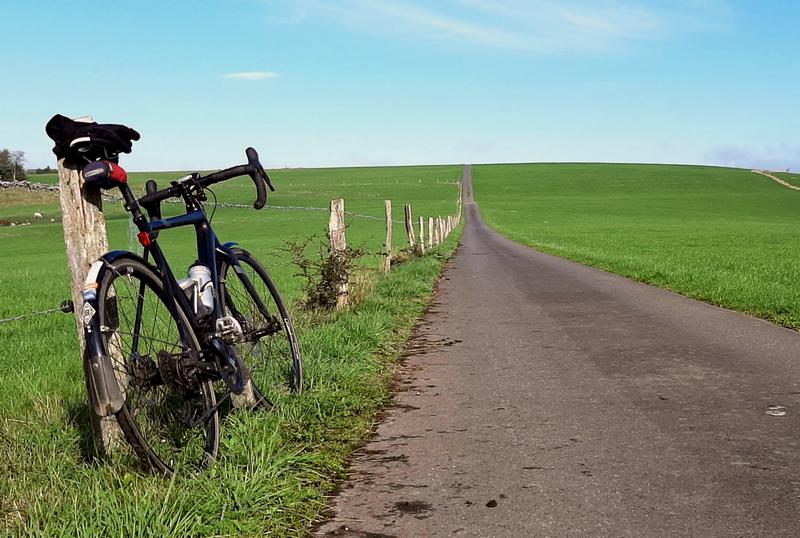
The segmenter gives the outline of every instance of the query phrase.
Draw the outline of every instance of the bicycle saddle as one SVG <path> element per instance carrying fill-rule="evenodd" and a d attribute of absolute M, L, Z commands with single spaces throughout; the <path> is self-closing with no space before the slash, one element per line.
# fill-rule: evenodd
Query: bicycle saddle
<path fill-rule="evenodd" d="M 90 123 L 73 120 L 57 113 L 48 122 L 45 129 L 47 134 L 55 143 L 53 151 L 59 159 L 63 158 L 76 163 L 101 159 L 116 161 L 119 153 L 130 153 L 133 141 L 139 140 L 140 136 L 138 132 L 124 125 Z"/>

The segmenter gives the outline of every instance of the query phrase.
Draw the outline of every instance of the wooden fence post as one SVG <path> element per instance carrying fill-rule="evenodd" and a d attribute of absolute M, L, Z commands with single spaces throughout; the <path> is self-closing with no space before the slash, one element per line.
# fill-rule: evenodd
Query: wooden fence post
<path fill-rule="evenodd" d="M 83 302 L 83 291 L 86 278 L 92 263 L 108 251 L 108 244 L 100 190 L 96 189 L 84 192 L 82 175 L 78 169 L 65 164 L 64 159 L 59 159 L 58 170 L 60 192 L 59 197 L 62 215 L 62 220 L 67 259 L 71 277 L 71 292 L 86 382 L 90 382 L 88 377 L 89 359 L 84 341 Z M 101 457 L 109 457 L 122 441 L 122 433 L 114 417 L 98 417 L 92 409 L 90 413 L 92 423 L 95 449 Z"/>
<path fill-rule="evenodd" d="M 433 217 L 428 217 L 428 249 L 432 249 L 434 245 L 435 233 L 434 225 L 434 221 Z"/>
<path fill-rule="evenodd" d="M 404 208 L 405 218 L 405 225 L 408 237 L 409 245 L 412 251 L 415 249 L 416 242 L 414 226 L 413 225 L 412 208 L 411 204 L 405 204 Z"/>
<path fill-rule="evenodd" d="M 462 213 L 463 195 L 463 180 L 459 182 L 458 194 L 457 205 L 457 216 L 456 218 L 457 222 L 457 226 L 460 222 Z"/>
<path fill-rule="evenodd" d="M 343 256 L 347 247 L 345 233 L 344 208 L 344 199 L 333 199 L 330 204 L 329 232 L 330 250 L 330 256 L 334 257 L 339 256 Z M 349 302 L 349 296 L 348 283 L 346 278 L 339 283 L 336 292 L 336 305 L 337 309 L 345 308 Z"/>
<path fill-rule="evenodd" d="M 462 213 L 463 199 L 463 177 L 458 184 L 458 191 L 456 207 L 456 213 L 454 216 L 453 226 L 456 227 L 460 224 L 461 220 Z"/>
<path fill-rule="evenodd" d="M 421 215 L 419 218 L 419 238 L 418 247 L 419 254 L 423 255 L 425 252 L 425 247 L 424 224 L 424 219 Z"/>
<path fill-rule="evenodd" d="M 384 273 L 389 273 L 391 268 L 392 250 L 392 205 L 391 200 L 385 200 L 386 230 L 385 252 L 384 265 Z"/>

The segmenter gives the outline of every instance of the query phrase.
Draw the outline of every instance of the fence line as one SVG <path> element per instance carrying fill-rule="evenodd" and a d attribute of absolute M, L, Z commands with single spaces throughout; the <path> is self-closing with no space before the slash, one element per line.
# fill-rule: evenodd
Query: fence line
<path fill-rule="evenodd" d="M 329 208 L 309 206 L 292 206 L 270 205 L 264 206 L 270 209 L 304 211 L 331 211 L 331 241 L 336 243 L 331 245 L 331 254 L 341 252 L 345 247 L 345 230 L 343 216 L 347 215 L 352 217 L 386 222 L 387 238 L 385 246 L 384 270 L 388 272 L 391 266 L 392 252 L 391 238 L 392 224 L 404 224 L 407 233 L 410 247 L 415 254 L 422 255 L 444 241 L 461 222 L 461 199 L 463 184 L 459 182 L 446 182 L 458 186 L 458 197 L 456 201 L 456 213 L 452 215 L 432 217 L 428 217 L 427 246 L 424 230 L 424 217 L 419 216 L 419 239 L 415 237 L 411 203 L 404 205 L 404 220 L 392 220 L 391 201 L 385 200 L 386 216 L 382 217 L 358 213 L 344 210 L 344 199 L 334 200 Z M 73 300 L 65 300 L 58 307 L 1 318 L 0 324 L 51 314 L 57 312 L 70 313 L 74 311 Z M 39 184 L 26 181 L 20 182 L 0 181 L 0 189 L 19 188 L 42 191 L 61 192 L 58 185 Z M 215 207 L 252 209 L 252 205 L 217 202 Z M 338 307 L 347 305 L 347 285 L 337 292 L 343 298 Z M 113 202 L 123 202 L 122 197 L 104 193 L 102 199 Z M 165 200 L 171 204 L 182 204 L 180 200 Z"/>
<path fill-rule="evenodd" d="M 0 319 L 0 324 L 2 324 L 32 317 L 37 317 L 51 314 L 57 312 L 68 313 L 72 313 L 74 309 L 73 302 L 70 300 L 65 300 L 57 307 L 39 311 L 23 314 L 22 314 Z"/>
<path fill-rule="evenodd" d="M 8 181 L 0 181 L 0 190 L 11 189 L 23 189 L 31 191 L 47 191 L 56 193 L 60 192 L 60 187 L 55 185 L 36 183 L 25 181 L 12 182 Z M 302 206 L 276 205 L 267 204 L 265 208 L 271 209 L 293 211 L 329 211 L 328 207 Z M 345 210 L 344 214 L 353 217 L 379 221 L 385 221 L 384 217 L 374 215 L 364 214 Z M 214 206 L 224 208 L 249 209 L 253 208 L 252 204 L 240 204 L 224 202 L 217 202 Z M 103 200 L 122 203 L 123 201 L 122 197 L 118 195 L 103 193 Z M 184 204 L 179 200 L 165 200 L 161 203 L 172 204 Z M 394 220 L 394 224 L 403 224 L 404 220 Z"/>
<path fill-rule="evenodd" d="M 400 221 L 392 220 L 392 200 L 385 200 L 385 217 L 386 237 L 384 245 L 383 273 L 390 273 L 393 258 L 392 237 L 392 223 L 404 224 L 408 239 L 410 252 L 416 255 L 424 255 L 426 250 L 424 230 L 424 218 L 419 216 L 419 242 L 415 236 L 413 217 L 413 209 L 411 204 L 404 204 L 404 219 Z M 428 240 L 427 251 L 432 252 L 433 248 L 444 242 L 448 237 L 460 224 L 462 211 L 463 177 L 461 181 L 447 184 L 457 185 L 458 192 L 455 204 L 455 213 L 444 216 L 428 217 Z M 344 204 L 344 200 L 340 199 L 331 202 L 331 223 L 336 218 L 334 211 L 334 203 Z M 330 255 L 334 256 L 336 252 L 336 247 L 331 237 L 331 246 Z"/>

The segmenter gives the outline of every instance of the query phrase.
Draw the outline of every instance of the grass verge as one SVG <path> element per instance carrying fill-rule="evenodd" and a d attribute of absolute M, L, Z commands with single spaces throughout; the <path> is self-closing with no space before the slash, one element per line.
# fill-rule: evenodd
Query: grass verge
<path fill-rule="evenodd" d="M 88 414 L 82 402 L 82 387 L 76 383 L 74 394 L 41 397 L 29 405 L 24 415 L 0 420 L 0 526 L 11 534 L 28 536 L 302 536 L 324 514 L 327 494 L 344 474 L 351 451 L 371 433 L 377 412 L 390 398 L 389 385 L 397 359 L 416 322 L 428 304 L 442 265 L 455 248 L 455 234 L 442 246 L 439 254 L 410 260 L 394 267 L 390 275 L 379 277 L 366 301 L 312 328 L 300 316 L 298 323 L 307 377 L 306 394 L 284 399 L 273 413 L 253 414 L 242 412 L 229 416 L 224 424 L 220 457 L 211 470 L 197 477 L 180 473 L 171 481 L 150 475 L 123 453 L 111 464 L 86 459 Z"/>
<path fill-rule="evenodd" d="M 285 399 L 276 412 L 253 415 L 245 412 L 229 415 L 223 424 L 220 458 L 209 472 L 197 477 L 178 472 L 173 482 L 148 474 L 126 450 L 121 450 L 110 464 L 91 460 L 89 422 L 73 317 L 59 313 L 0 325 L 0 536 L 302 536 L 325 510 L 327 493 L 344 473 L 349 453 L 372 429 L 376 413 L 390 396 L 387 385 L 397 355 L 428 301 L 441 266 L 454 247 L 455 237 L 440 248 L 440 254 L 398 264 L 388 277 L 378 276 L 379 256 L 366 256 L 360 268 L 360 289 L 369 291 L 360 305 L 328 318 L 298 315 L 294 310 L 306 371 L 306 394 Z M 344 196 L 349 214 L 348 243 L 378 253 L 384 239 L 383 200 L 391 198 L 398 206 L 413 202 L 416 216 L 453 212 L 461 166 L 275 170 L 271 177 L 278 189 L 269 200 L 277 207 L 258 212 L 251 209 L 217 208 L 214 225 L 222 240 L 236 240 L 266 263 L 286 300 L 298 300 L 303 285 L 283 248 L 284 241 L 325 234 L 330 199 Z M 61 226 L 56 198 L 33 199 L 26 196 L 0 199 L 0 218 L 29 218 L 37 210 L 46 218 L 25 227 L 0 227 L 0 236 L 6 252 L 0 272 L 0 319 L 53 307 L 70 294 Z M 179 229 L 158 237 L 177 272 L 196 257 L 191 230 Z M 111 248 L 133 248 L 128 219 L 118 204 L 104 204 Z M 252 205 L 254 194 L 249 180 L 232 180 L 214 189 L 220 201 Z M 178 172 L 130 175 L 130 182 L 140 191 L 146 178 L 174 179 Z M 403 225 L 394 225 L 394 244 L 405 244 Z M 180 210 L 180 205 L 164 207 L 168 215 Z"/>

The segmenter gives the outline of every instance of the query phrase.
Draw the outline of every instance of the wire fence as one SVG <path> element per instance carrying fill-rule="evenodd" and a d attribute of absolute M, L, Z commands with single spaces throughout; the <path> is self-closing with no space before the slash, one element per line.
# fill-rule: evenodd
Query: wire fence
<path fill-rule="evenodd" d="M 0 324 L 2 324 L 34 317 L 44 316 L 58 312 L 67 313 L 72 313 L 74 310 L 74 306 L 72 300 L 65 300 L 57 307 L 44 310 L 21 314 L 5 318 L 0 318 Z"/>
<path fill-rule="evenodd" d="M 24 189 L 32 191 L 48 191 L 58 193 L 61 188 L 57 185 L 35 183 L 27 181 L 14 182 L 4 181 L 0 181 L 0 189 Z M 270 209 L 292 211 L 330 211 L 329 207 L 300 206 L 282 205 L 273 205 L 269 204 L 264 207 Z M 356 218 L 379 221 L 383 222 L 386 217 L 348 211 L 344 211 L 346 215 Z M 222 202 L 216 202 L 216 207 L 224 208 L 247 209 L 253 209 L 253 206 L 249 204 L 241 204 Z M 122 197 L 118 195 L 103 193 L 103 200 L 118 203 L 123 203 Z M 166 200 L 162 203 L 173 204 L 182 204 L 183 202 L 179 200 Z M 403 220 L 394 220 L 393 223 L 402 224 Z"/>
<path fill-rule="evenodd" d="M 43 310 L 19 314 L 4 318 L 0 318 L 0 325 L 30 318 L 50 315 L 58 312 L 71 313 L 75 310 L 72 300 L 64 300 L 59 306 Z M 14 182 L 0 181 L 0 190 L 11 189 L 25 189 L 31 191 L 46 191 L 58 193 L 61 188 L 57 185 L 35 183 L 27 181 Z M 330 207 L 275 205 L 268 205 L 264 206 L 269 209 L 288 211 L 318 211 L 330 212 Z M 384 222 L 386 217 L 348 211 L 344 211 L 344 214 L 351 217 Z M 222 202 L 213 202 L 214 207 L 241 209 L 253 209 L 253 205 Z M 117 203 L 123 203 L 122 196 L 104 193 L 102 197 L 106 201 Z M 183 204 L 181 200 L 165 200 L 164 202 L 170 204 Z M 391 219 L 394 224 L 405 224 L 405 220 Z"/>

